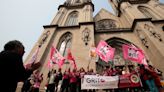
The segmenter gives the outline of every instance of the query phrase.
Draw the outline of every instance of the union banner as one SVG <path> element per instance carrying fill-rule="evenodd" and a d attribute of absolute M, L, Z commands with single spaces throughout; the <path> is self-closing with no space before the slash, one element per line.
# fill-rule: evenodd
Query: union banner
<path fill-rule="evenodd" d="M 131 73 L 129 74 L 120 75 L 119 78 L 119 86 L 118 84 L 119 88 L 135 87 L 141 87 L 141 83 L 140 78 L 137 74 L 138 73 Z"/>
<path fill-rule="evenodd" d="M 107 89 L 114 88 L 118 88 L 118 83 L 119 77 L 117 76 L 104 76 L 90 75 L 85 75 L 83 79 L 82 80 L 81 85 L 81 89 Z"/>
<path fill-rule="evenodd" d="M 132 74 L 128 74 L 116 76 L 107 76 L 91 75 L 85 75 L 83 79 L 81 81 L 81 89 L 110 89 L 125 88 L 136 87 L 140 87 L 142 86 L 139 76 L 138 77 L 137 73 L 130 73 Z"/>

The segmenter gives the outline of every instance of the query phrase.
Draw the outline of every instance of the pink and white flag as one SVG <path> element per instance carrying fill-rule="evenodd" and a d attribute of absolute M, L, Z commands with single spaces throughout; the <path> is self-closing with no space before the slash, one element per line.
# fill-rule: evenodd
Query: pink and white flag
<path fill-rule="evenodd" d="M 49 68 L 53 67 L 53 63 L 54 64 L 51 59 L 49 59 L 48 64 L 48 68 Z"/>
<path fill-rule="evenodd" d="M 29 62 L 30 64 L 31 62 L 31 64 L 35 62 L 37 58 L 39 50 L 39 47 L 38 47 L 33 54 Z"/>
<path fill-rule="evenodd" d="M 32 55 L 30 59 L 26 65 L 25 63 L 25 68 L 30 67 L 32 67 L 30 66 L 36 62 L 39 50 L 39 46 Z"/>
<path fill-rule="evenodd" d="M 55 63 L 58 64 L 59 68 L 61 68 L 64 63 L 65 59 L 57 50 L 53 45 L 51 48 L 50 60 Z"/>
<path fill-rule="evenodd" d="M 126 59 L 134 61 L 140 64 L 145 64 L 146 65 L 144 58 L 145 58 L 143 51 L 140 49 L 130 45 L 124 45 L 126 44 L 122 45 L 123 51 L 123 55 L 125 60 Z"/>
<path fill-rule="evenodd" d="M 100 41 L 96 49 L 96 53 L 98 54 L 100 58 L 106 62 L 110 62 L 108 61 L 113 60 L 114 56 L 115 48 L 113 48 L 110 46 L 104 41 Z"/>

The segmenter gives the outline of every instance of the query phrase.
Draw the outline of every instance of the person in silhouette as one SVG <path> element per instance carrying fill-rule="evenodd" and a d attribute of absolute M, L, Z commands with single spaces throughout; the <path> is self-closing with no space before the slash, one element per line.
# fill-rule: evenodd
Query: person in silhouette
<path fill-rule="evenodd" d="M 40 65 L 39 61 L 38 63 L 31 64 L 33 65 L 29 65 L 26 67 L 24 67 L 23 62 L 23 58 L 22 60 L 24 53 L 25 53 L 23 44 L 19 41 L 17 40 L 13 40 L 8 42 L 4 45 L 4 50 L 0 52 L 0 68 L 1 72 L 0 73 L 1 73 L 0 80 L 1 84 L 0 89 L 5 91 L 6 92 L 15 92 L 17 87 L 17 83 L 23 81 L 25 81 L 32 73 L 32 72 L 40 66 Z"/>

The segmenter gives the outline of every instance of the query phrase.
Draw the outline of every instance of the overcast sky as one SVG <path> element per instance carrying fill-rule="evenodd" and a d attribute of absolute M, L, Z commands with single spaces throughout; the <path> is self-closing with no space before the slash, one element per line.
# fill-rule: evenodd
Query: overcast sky
<path fill-rule="evenodd" d="M 26 53 L 25 54 L 24 59 L 28 55 L 34 45 L 37 41 L 43 31 L 43 25 L 47 25 L 51 23 L 52 20 L 56 14 L 57 10 L 59 5 L 64 3 L 65 0 L 0 0 L 0 51 L 4 49 L 3 48 L 4 44 L 10 40 L 19 40 L 24 44 Z M 95 6 L 95 10 L 94 15 L 102 8 L 104 8 L 111 12 L 113 12 L 108 1 L 109 0 L 92 0 Z M 160 0 L 163 2 L 164 2 L 164 0 Z"/>

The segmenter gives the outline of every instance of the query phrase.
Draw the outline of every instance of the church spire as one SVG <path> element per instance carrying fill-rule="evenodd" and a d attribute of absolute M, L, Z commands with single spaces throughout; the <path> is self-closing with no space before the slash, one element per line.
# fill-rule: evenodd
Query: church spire
<path fill-rule="evenodd" d="M 112 7 L 117 16 L 120 16 L 121 12 L 121 5 L 124 3 L 131 5 L 138 4 L 145 4 L 149 2 L 150 1 L 152 0 L 108 0 Z"/>

